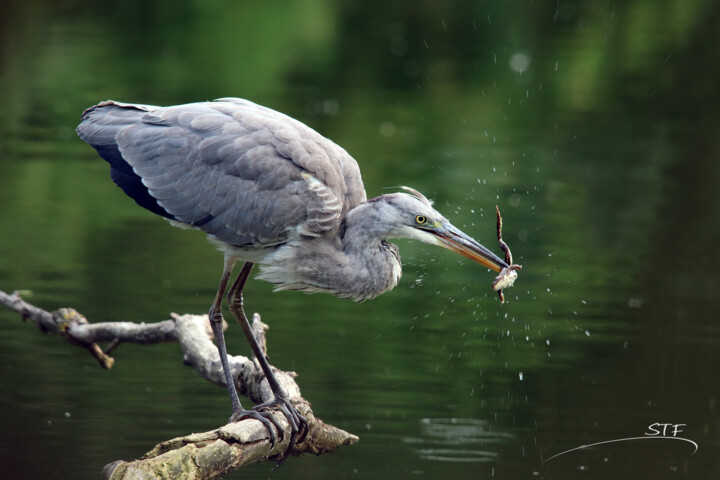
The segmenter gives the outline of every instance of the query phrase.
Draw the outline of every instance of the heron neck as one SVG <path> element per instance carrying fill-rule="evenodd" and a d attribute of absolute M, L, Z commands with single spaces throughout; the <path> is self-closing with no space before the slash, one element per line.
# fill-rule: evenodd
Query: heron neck
<path fill-rule="evenodd" d="M 273 283 L 280 290 L 288 289 L 310 292 L 323 292 L 330 293 L 342 298 L 352 298 L 358 302 L 375 297 L 392 289 L 401 277 L 401 265 L 397 247 L 386 240 L 378 228 L 378 207 L 371 203 L 361 205 L 350 211 L 346 217 L 344 226 L 337 237 L 322 237 L 299 239 L 280 246 L 261 261 L 261 271 L 257 278 Z"/>
<path fill-rule="evenodd" d="M 363 286 L 354 297 L 360 301 L 368 298 L 372 298 L 390 290 L 398 283 L 401 275 L 401 263 L 398 249 L 396 245 L 388 241 L 374 228 L 377 224 L 371 208 L 366 208 L 364 212 L 350 212 L 346 219 L 346 228 L 342 240 L 342 245 L 348 261 L 346 270 L 343 274 L 350 280 L 350 284 Z"/>

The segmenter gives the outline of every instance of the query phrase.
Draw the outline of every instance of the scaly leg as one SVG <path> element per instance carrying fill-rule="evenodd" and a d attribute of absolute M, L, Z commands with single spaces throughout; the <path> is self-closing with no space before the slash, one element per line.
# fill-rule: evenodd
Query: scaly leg
<path fill-rule="evenodd" d="M 231 401 L 233 413 L 230 418 L 230 422 L 237 421 L 243 418 L 253 418 L 259 420 L 265 427 L 269 434 L 271 443 L 273 446 L 276 440 L 276 435 L 272 425 L 281 433 L 282 427 L 276 423 L 270 414 L 253 410 L 245 410 L 241 404 L 237 392 L 234 379 L 230 370 L 227 352 L 224 337 L 222 325 L 223 321 L 222 312 L 222 301 L 235 261 L 226 259 L 223 272 L 215 299 L 209 313 L 210 324 L 214 335 Z"/>
<path fill-rule="evenodd" d="M 296 410 L 287 397 L 286 393 L 275 377 L 264 353 L 258 343 L 243 308 L 243 302 L 242 291 L 254 264 L 250 262 L 246 262 L 228 293 L 228 303 L 231 311 L 241 325 L 255 357 L 258 361 L 263 371 L 275 398 L 253 408 L 263 412 L 272 407 L 277 406 L 286 417 L 291 426 L 292 432 L 288 448 L 284 456 L 275 467 L 282 465 L 288 454 L 293 448 L 299 435 L 307 433 L 308 426 L 307 419 Z"/>

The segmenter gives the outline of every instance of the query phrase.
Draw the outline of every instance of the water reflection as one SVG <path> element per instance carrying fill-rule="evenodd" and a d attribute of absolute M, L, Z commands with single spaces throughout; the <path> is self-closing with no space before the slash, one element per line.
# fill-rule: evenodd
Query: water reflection
<path fill-rule="evenodd" d="M 489 444 L 494 444 L 506 442 L 513 438 L 513 434 L 494 431 L 490 422 L 484 420 L 468 418 L 425 418 L 420 420 L 420 437 L 407 437 L 402 440 L 406 443 L 415 446 L 417 455 L 423 460 L 443 462 L 486 462 L 495 460 L 499 455 L 497 451 L 481 449 Z"/>

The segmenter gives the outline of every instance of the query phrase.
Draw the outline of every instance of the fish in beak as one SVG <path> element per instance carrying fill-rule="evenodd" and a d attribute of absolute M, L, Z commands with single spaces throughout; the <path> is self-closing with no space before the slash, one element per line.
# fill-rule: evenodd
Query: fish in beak
<path fill-rule="evenodd" d="M 498 208 L 497 213 L 497 227 L 498 241 L 505 254 L 505 260 L 501 259 L 491 251 L 447 221 L 437 222 L 433 225 L 422 229 L 434 236 L 437 244 L 474 261 L 500 274 L 492 282 L 492 289 L 497 291 L 500 299 L 504 303 L 503 289 L 511 287 L 518 276 L 517 271 L 523 267 L 513 263 L 509 247 L 504 243 L 501 236 L 502 221 Z"/>

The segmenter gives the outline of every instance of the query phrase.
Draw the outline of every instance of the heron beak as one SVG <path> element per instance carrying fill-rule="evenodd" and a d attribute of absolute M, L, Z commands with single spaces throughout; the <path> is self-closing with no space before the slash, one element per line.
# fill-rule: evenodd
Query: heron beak
<path fill-rule="evenodd" d="M 474 261 L 496 272 L 500 272 L 504 268 L 510 267 L 509 265 L 488 249 L 466 234 L 449 223 L 439 225 L 433 229 L 426 229 L 427 232 L 433 234 L 438 240 L 439 245 Z"/>

